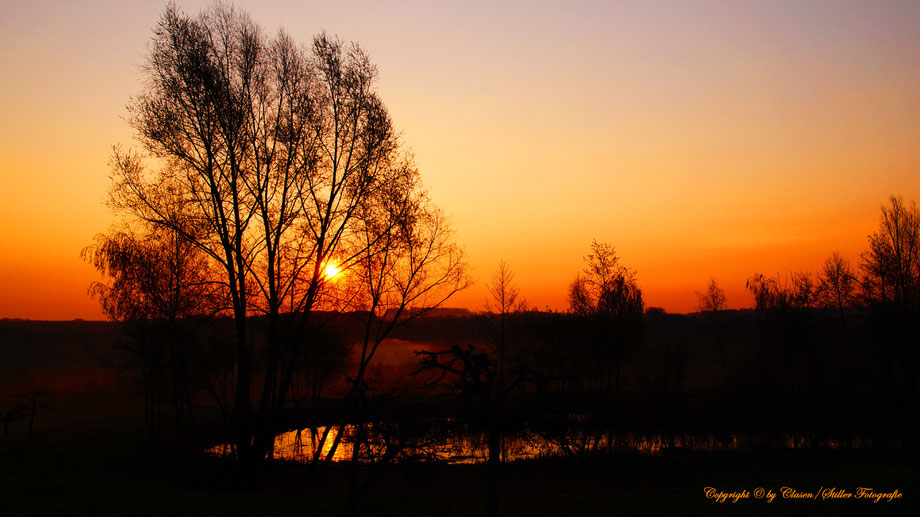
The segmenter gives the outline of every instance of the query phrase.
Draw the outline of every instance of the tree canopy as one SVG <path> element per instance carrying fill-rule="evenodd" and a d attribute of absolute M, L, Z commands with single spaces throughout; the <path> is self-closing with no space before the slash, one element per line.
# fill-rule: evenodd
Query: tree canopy
<path fill-rule="evenodd" d="M 142 150 L 115 148 L 109 205 L 122 217 L 119 226 L 86 251 L 95 265 L 110 281 L 94 288 L 112 318 L 163 316 L 168 310 L 166 291 L 187 295 L 171 316 L 182 317 L 192 312 L 231 317 L 235 327 L 235 419 L 238 453 L 243 461 L 261 462 L 272 443 L 272 415 L 282 407 L 298 366 L 303 341 L 309 341 L 310 314 L 318 308 L 337 310 L 364 309 L 377 316 L 418 312 L 437 305 L 466 284 L 465 263 L 445 217 L 429 202 L 411 155 L 405 151 L 384 104 L 374 88 L 377 70 L 362 47 L 320 33 L 308 47 L 298 45 L 284 30 L 270 37 L 244 13 L 220 3 L 193 17 L 169 4 L 154 29 L 144 69 L 145 89 L 128 106 L 130 124 L 135 130 Z M 249 319 L 261 315 L 267 322 L 255 330 Z M 157 274 L 163 264 L 172 264 L 168 278 Z M 378 325 L 384 334 L 394 325 Z"/>

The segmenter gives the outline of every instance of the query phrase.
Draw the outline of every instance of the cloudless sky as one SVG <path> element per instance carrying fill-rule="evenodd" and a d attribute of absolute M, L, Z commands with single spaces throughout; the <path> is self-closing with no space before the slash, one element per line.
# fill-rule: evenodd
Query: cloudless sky
<path fill-rule="evenodd" d="M 636 270 L 647 304 L 678 312 L 696 310 L 696 295 L 713 276 L 726 289 L 731 308 L 752 305 L 743 283 L 754 273 L 816 272 L 834 249 L 856 263 L 878 221 L 879 207 L 892 193 L 920 201 L 920 2 L 777 1 L 595 2 L 405 2 L 291 1 L 236 2 L 271 34 L 281 27 L 305 44 L 321 29 L 362 44 L 380 70 L 378 88 L 405 143 L 413 152 L 433 199 L 450 215 L 478 284 L 447 304 L 480 310 L 486 297 L 485 284 L 503 258 L 511 265 L 522 293 L 533 306 L 565 309 L 567 291 L 594 239 L 614 244 L 624 264 Z M 3 1 L 0 10 L 0 316 L 40 319 L 103 318 L 97 303 L 85 294 L 97 273 L 80 259 L 80 250 L 113 222 L 103 201 L 109 184 L 108 160 L 112 144 L 134 145 L 124 106 L 144 87 L 142 70 L 147 42 L 165 4 L 158 1 Z M 179 0 L 181 9 L 194 15 L 207 3 Z"/>

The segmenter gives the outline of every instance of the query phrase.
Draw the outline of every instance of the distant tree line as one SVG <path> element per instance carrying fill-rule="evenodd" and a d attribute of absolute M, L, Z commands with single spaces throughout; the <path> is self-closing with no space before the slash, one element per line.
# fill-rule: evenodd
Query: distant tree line
<path fill-rule="evenodd" d="M 917 380 L 920 369 L 917 346 L 920 321 L 920 212 L 915 202 L 905 203 L 901 197 L 891 196 L 888 205 L 882 207 L 879 228 L 869 236 L 869 249 L 861 255 L 861 261 L 855 268 L 836 251 L 826 259 L 822 271 L 816 274 L 805 272 L 791 274 L 787 279 L 754 275 L 746 285 L 753 295 L 765 332 L 784 344 L 790 382 L 796 388 L 802 388 L 802 373 L 796 368 L 795 357 L 804 355 L 810 363 L 807 373 L 810 383 L 824 386 L 832 380 L 840 386 L 852 386 L 857 367 L 879 359 L 884 366 L 884 380 L 887 391 L 914 401 L 918 398 Z M 836 379 L 827 379 L 828 361 L 818 356 L 815 346 L 830 343 L 841 364 Z M 831 342 L 826 335 L 816 336 L 817 319 L 835 319 L 836 334 Z"/>
<path fill-rule="evenodd" d="M 714 279 L 698 294 L 700 312 L 689 315 L 671 315 L 658 308 L 645 309 L 634 271 L 622 265 L 611 246 L 594 242 L 585 269 L 570 285 L 570 304 L 568 312 L 537 311 L 521 306 L 511 312 L 501 307 L 501 289 L 492 289 L 493 299 L 482 325 L 495 330 L 477 347 L 423 354 L 423 368 L 440 372 L 453 382 L 456 396 L 479 400 L 479 415 L 469 421 L 486 422 L 491 446 L 501 448 L 501 436 L 514 427 L 558 415 L 581 414 L 581 425 L 611 430 L 642 429 L 665 433 L 699 429 L 746 434 L 751 440 L 774 440 L 788 432 L 810 443 L 886 443 L 893 446 L 917 444 L 919 396 L 917 386 L 920 307 L 920 210 L 894 195 L 882 209 L 879 228 L 869 236 L 869 247 L 856 267 L 834 251 L 817 274 L 795 273 L 786 278 L 754 274 L 746 284 L 753 298 L 753 310 L 727 310 L 725 293 Z M 510 272 L 503 263 L 493 284 L 507 288 Z M 527 380 L 513 385 L 497 381 L 508 377 Z"/>

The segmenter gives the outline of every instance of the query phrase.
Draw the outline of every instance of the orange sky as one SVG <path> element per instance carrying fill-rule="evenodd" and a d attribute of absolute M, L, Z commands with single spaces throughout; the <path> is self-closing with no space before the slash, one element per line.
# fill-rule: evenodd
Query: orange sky
<path fill-rule="evenodd" d="M 478 283 L 448 305 L 482 308 L 486 281 L 503 257 L 516 273 L 523 295 L 536 307 L 565 308 L 567 286 L 579 269 L 593 239 L 613 243 L 625 264 L 635 269 L 647 303 L 680 313 L 695 309 L 695 294 L 714 276 L 727 291 L 730 307 L 751 306 L 743 281 L 756 272 L 816 271 L 833 249 L 856 261 L 889 193 L 920 201 L 920 2 L 629 2 L 313 2 L 236 2 L 271 32 L 282 26 L 303 43 L 322 29 L 363 44 L 380 70 L 379 89 L 436 202 L 451 216 Z M 108 159 L 113 143 L 132 144 L 132 135 L 123 119 L 129 98 L 142 89 L 141 65 L 149 36 L 163 5 L 160 1 L 13 2 L 0 5 L 0 283 L 0 316 L 39 319 L 102 318 L 97 303 L 85 295 L 95 271 L 79 259 L 80 250 L 112 222 L 102 202 L 108 185 Z M 178 1 L 187 12 L 196 13 L 204 2 Z"/>

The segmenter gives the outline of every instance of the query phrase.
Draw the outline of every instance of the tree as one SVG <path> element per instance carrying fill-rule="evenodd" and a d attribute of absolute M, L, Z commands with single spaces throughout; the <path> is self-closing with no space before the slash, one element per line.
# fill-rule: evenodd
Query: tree
<path fill-rule="evenodd" d="M 920 302 L 920 209 L 914 201 L 907 206 L 901 196 L 890 196 L 890 207 L 882 206 L 879 229 L 869 236 L 869 250 L 863 254 L 861 267 L 865 274 L 865 290 L 867 298 L 874 303 L 891 304 L 902 307 L 916 307 Z"/>
<path fill-rule="evenodd" d="M 209 280 L 208 265 L 202 253 L 184 236 L 195 232 L 176 210 L 180 205 L 173 199 L 170 216 L 175 222 L 183 225 L 183 232 L 137 221 L 109 233 L 97 235 L 94 244 L 83 249 L 83 256 L 101 273 L 108 283 L 94 282 L 90 288 L 91 294 L 99 299 L 105 314 L 118 323 L 124 338 L 112 359 L 115 367 L 140 389 L 144 403 L 144 413 L 148 442 L 152 445 L 156 443 L 160 427 L 162 405 L 165 401 L 173 407 L 178 447 L 183 448 L 183 431 L 185 411 L 191 407 L 190 366 L 189 350 L 196 325 L 191 318 L 215 311 L 217 285 Z"/>
<path fill-rule="evenodd" d="M 509 344 L 520 316 L 526 308 L 526 303 L 514 281 L 514 273 L 503 259 L 487 286 L 490 297 L 486 302 L 486 308 L 492 328 L 495 330 L 493 355 L 497 356 L 498 378 L 499 386 L 503 387 L 505 382 L 506 356 Z M 505 461 L 505 450 L 503 429 L 505 417 L 505 406 L 503 398 L 499 403 L 499 422 L 501 461 Z M 520 356 L 514 359 L 520 360 Z"/>
<path fill-rule="evenodd" d="M 526 301 L 521 297 L 519 289 L 515 283 L 514 273 L 503 259 L 499 264 L 499 268 L 493 275 L 487 286 L 490 299 L 487 300 L 485 306 L 487 313 L 496 320 L 498 331 L 497 342 L 499 350 L 499 366 L 500 376 L 503 369 L 509 319 L 526 309 Z"/>
<path fill-rule="evenodd" d="M 754 308 L 761 311 L 771 310 L 789 305 L 786 291 L 781 289 L 777 279 L 769 278 L 762 274 L 758 273 L 750 277 L 746 282 L 746 288 L 751 292 L 754 297 Z"/>
<path fill-rule="evenodd" d="M 18 404 L 24 417 L 28 417 L 28 423 L 27 434 L 31 438 L 36 417 L 40 409 L 48 409 L 53 408 L 54 404 L 50 395 L 43 391 L 39 390 L 16 396 L 21 402 Z"/>
<path fill-rule="evenodd" d="M 498 269 L 492 276 L 487 286 L 490 299 L 486 300 L 486 311 L 492 314 L 501 315 L 506 315 L 522 311 L 526 309 L 526 302 L 520 294 L 520 291 L 515 282 L 515 274 L 504 260 L 501 260 Z"/>
<path fill-rule="evenodd" d="M 715 279 L 712 278 L 705 292 L 695 292 L 698 299 L 698 307 L 701 312 L 713 313 L 716 314 L 725 309 L 726 303 L 726 298 L 725 291 L 719 287 Z"/>
<path fill-rule="evenodd" d="M 816 290 L 815 277 L 810 273 L 806 271 L 791 274 L 791 299 L 793 306 L 802 309 L 811 309 L 815 307 L 816 299 Z"/>
<path fill-rule="evenodd" d="M 24 409 L 21 403 L 18 402 L 1 413 L 0 414 L 0 421 L 3 425 L 3 435 L 6 436 L 9 434 L 9 425 L 14 422 L 24 417 Z"/>
<path fill-rule="evenodd" d="M 316 407 L 323 396 L 329 390 L 329 386 L 336 378 L 346 374 L 347 368 L 348 356 L 351 351 L 351 345 L 337 332 L 324 322 L 320 322 L 309 331 L 309 338 L 303 343 L 304 349 L 299 354 L 300 367 L 294 369 L 295 373 L 291 383 L 290 396 L 296 408 Z M 306 406 L 303 402 L 310 402 Z"/>
<path fill-rule="evenodd" d="M 714 328 L 716 346 L 718 348 L 723 369 L 724 380 L 728 383 L 728 370 L 723 335 L 723 330 L 721 314 L 726 305 L 726 298 L 725 291 L 719 287 L 715 279 L 712 278 L 707 288 L 706 292 L 696 292 L 699 310 L 705 314 L 709 323 Z"/>
<path fill-rule="evenodd" d="M 374 256 L 393 250 L 377 241 L 392 233 L 404 218 L 375 219 L 380 213 L 400 213 L 420 189 L 418 181 L 397 181 L 404 189 L 393 194 L 393 179 L 412 177 L 384 104 L 374 90 L 376 71 L 364 49 L 320 34 L 308 49 L 297 46 L 284 31 L 269 39 L 247 15 L 219 3 L 194 18 L 180 12 L 173 4 L 167 7 L 155 29 L 145 67 L 146 89 L 129 105 L 130 121 L 145 151 L 139 152 L 115 151 L 112 202 L 117 209 L 148 225 L 177 233 L 206 257 L 212 281 L 220 282 L 221 314 L 231 317 L 234 326 L 235 390 L 233 417 L 237 458 L 247 467 L 259 467 L 273 446 L 275 416 L 284 404 L 309 333 L 311 311 L 320 306 L 330 308 L 338 301 L 330 295 L 333 280 L 325 272 L 331 266 L 346 270 L 370 254 Z M 375 225 L 373 240 L 363 239 L 367 225 Z M 149 156 L 160 166 L 150 172 L 144 165 Z M 250 317 L 261 316 L 265 323 L 254 329 Z M 417 282 L 402 287 L 416 290 Z"/>
<path fill-rule="evenodd" d="M 455 345 L 449 350 L 436 352 L 422 351 L 415 352 L 419 359 L 419 368 L 415 373 L 436 372 L 436 377 L 428 383 L 428 387 L 439 387 L 446 388 L 459 397 L 475 403 L 475 414 L 471 417 L 472 422 L 483 428 L 487 437 L 487 463 L 488 475 L 486 501 L 486 515 L 496 516 L 499 510 L 500 475 L 502 439 L 501 404 L 506 396 L 523 384 L 537 385 L 536 377 L 525 368 L 520 367 L 509 373 L 510 380 L 503 384 L 499 381 L 499 372 L 493 356 L 488 352 L 472 346 L 461 347 Z M 451 379 L 445 384 L 440 381 Z"/>
<path fill-rule="evenodd" d="M 592 245 L 592 253 L 585 258 L 587 264 L 582 275 L 578 275 L 570 286 L 570 309 L 572 313 L 586 320 L 586 333 L 584 337 L 591 352 L 589 361 L 597 372 L 597 386 L 601 392 L 609 394 L 614 390 L 619 391 L 623 363 L 629 354 L 640 342 L 644 334 L 643 319 L 644 306 L 641 293 L 635 278 L 635 272 L 623 266 L 611 245 L 594 241 Z"/>
<path fill-rule="evenodd" d="M 787 282 L 779 274 L 774 278 L 769 278 L 762 274 L 756 274 L 748 279 L 746 285 L 754 297 L 755 307 L 762 327 L 782 352 L 792 388 L 797 391 L 801 388 L 799 361 L 806 359 L 811 380 L 815 387 L 820 388 L 824 387 L 824 373 L 811 334 L 814 330 L 813 319 L 816 300 L 816 289 L 814 277 L 809 272 L 791 273 Z"/>
<path fill-rule="evenodd" d="M 363 251 L 354 258 L 346 274 L 344 292 L 353 294 L 346 296 L 363 315 L 363 330 L 354 373 L 348 380 L 348 389 L 343 399 L 339 420 L 340 427 L 355 402 L 367 396 L 370 389 L 367 382 L 369 367 L 383 341 L 396 329 L 427 314 L 469 284 L 463 251 L 452 241 L 452 229 L 443 213 L 430 205 L 427 195 L 415 188 L 418 172 L 406 163 L 401 169 L 404 173 L 389 181 L 385 202 L 364 209 L 372 213 L 362 213 L 356 246 Z M 326 457 L 327 462 L 332 461 L 343 434 L 337 433 Z M 321 439 L 316 460 L 332 428 L 327 426 Z"/>
<path fill-rule="evenodd" d="M 920 331 L 920 239 L 920 209 L 914 201 L 907 205 L 900 196 L 891 196 L 887 207 L 883 205 L 878 230 L 869 236 L 869 250 L 862 255 L 863 289 L 865 300 L 872 311 L 876 334 L 881 341 L 886 358 L 889 382 L 898 387 L 909 397 L 917 397 L 920 393 L 920 362 L 917 351 L 916 337 Z"/>
<path fill-rule="evenodd" d="M 359 486 L 357 461 L 372 433 L 367 426 L 375 396 L 387 398 L 400 390 L 392 387 L 386 392 L 376 387 L 368 374 L 372 361 L 383 342 L 394 330 L 428 313 L 441 305 L 454 294 L 469 285 L 463 251 L 452 241 L 452 229 L 443 213 L 431 205 L 426 193 L 418 189 L 418 173 L 411 160 L 403 159 L 381 192 L 380 202 L 361 207 L 355 246 L 363 251 L 346 264 L 338 296 L 360 310 L 353 313 L 361 320 L 364 332 L 358 344 L 357 363 L 347 379 L 347 389 L 336 417 L 336 428 L 341 430 L 350 422 L 354 427 L 349 484 L 349 513 L 357 516 L 359 498 L 383 468 L 405 444 L 403 439 L 387 443 L 393 447 L 381 455 L 367 457 L 378 461 L 378 470 Z M 314 461 L 332 462 L 344 435 L 343 431 L 335 433 L 325 458 L 321 456 L 333 426 L 325 426 L 314 453 Z"/>
<path fill-rule="evenodd" d="M 818 284 L 816 290 L 817 302 L 820 307 L 831 308 L 837 311 L 841 322 L 845 319 L 844 311 L 857 303 L 858 279 L 849 262 L 839 252 L 835 251 L 825 260 L 822 271 L 818 279 Z"/>
<path fill-rule="evenodd" d="M 846 338 L 846 331 L 848 312 L 858 302 L 857 298 L 859 282 L 849 262 L 839 252 L 835 251 L 825 260 L 822 271 L 819 276 L 816 290 L 817 306 L 834 311 L 839 324 L 838 329 L 839 346 L 843 354 L 843 376 L 842 381 L 845 385 L 849 382 L 850 370 L 850 350 Z"/>

